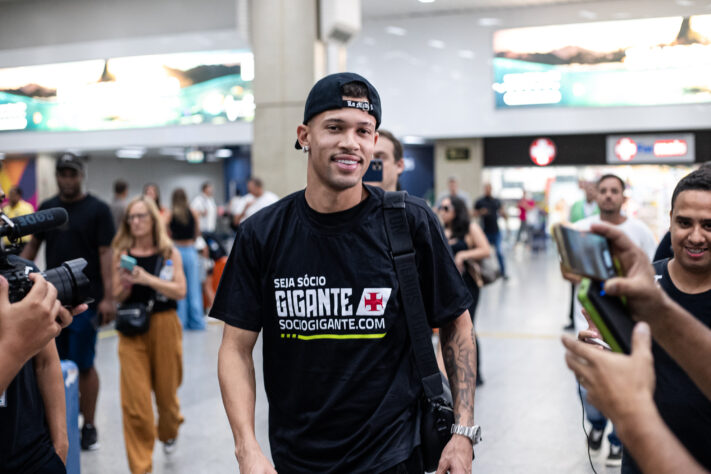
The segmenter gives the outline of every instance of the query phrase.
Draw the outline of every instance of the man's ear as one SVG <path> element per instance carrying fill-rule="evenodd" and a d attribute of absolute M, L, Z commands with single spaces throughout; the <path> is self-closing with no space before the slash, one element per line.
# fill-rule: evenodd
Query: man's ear
<path fill-rule="evenodd" d="M 404 157 L 399 160 L 395 162 L 395 164 L 397 171 L 398 177 L 404 170 L 405 166 Z"/>
<path fill-rule="evenodd" d="M 297 139 L 302 147 L 309 146 L 309 129 L 308 125 L 300 124 L 297 128 Z"/>

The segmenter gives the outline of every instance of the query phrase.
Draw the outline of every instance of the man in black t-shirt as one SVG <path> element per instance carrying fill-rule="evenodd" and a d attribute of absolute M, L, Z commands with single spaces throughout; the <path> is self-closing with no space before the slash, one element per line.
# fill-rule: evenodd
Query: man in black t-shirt
<path fill-rule="evenodd" d="M 361 180 L 373 156 L 380 119 L 380 99 L 369 81 L 353 73 L 339 73 L 322 78 L 312 89 L 306 102 L 303 124 L 297 127 L 298 147 L 308 154 L 307 187 L 255 214 L 240 226 L 210 314 L 225 321 L 218 371 L 225 407 L 235 438 L 235 452 L 242 472 L 276 472 L 256 441 L 254 430 L 255 386 L 251 354 L 260 330 L 263 334 L 264 381 L 269 404 L 269 430 L 272 458 L 278 472 L 301 473 L 328 472 L 368 473 L 391 472 L 423 472 L 418 427 L 418 398 L 422 388 L 414 363 L 398 285 L 383 223 L 383 190 L 363 185 Z M 475 351 L 473 332 L 468 312 L 470 296 L 454 264 L 439 223 L 425 202 L 408 196 L 405 206 L 415 249 L 425 308 L 430 326 L 441 328 L 446 364 L 453 390 L 456 425 L 474 425 Z M 443 451 L 439 471 L 470 472 L 472 457 L 472 440 L 456 433 Z"/>
<path fill-rule="evenodd" d="M 655 277 L 661 287 L 672 299 L 696 318 L 705 326 L 711 329 L 711 169 L 701 169 L 681 179 L 673 193 L 670 228 L 671 246 L 675 257 L 655 262 Z M 660 414 L 666 424 L 697 461 L 707 469 L 711 470 L 711 402 L 663 348 L 655 342 L 652 349 L 656 380 L 654 399 Z M 622 473 L 635 473 L 640 472 L 631 457 L 624 455 Z"/>
<path fill-rule="evenodd" d="M 34 235 L 21 254 L 25 258 L 32 260 L 36 257 L 40 244 L 46 242 L 46 268 L 55 268 L 65 261 L 83 257 L 87 262 L 84 272 L 90 282 L 89 296 L 94 300 L 87 311 L 77 315 L 71 325 L 64 329 L 56 341 L 60 358 L 71 360 L 76 363 L 80 373 L 79 378 L 80 408 L 84 421 L 81 434 L 81 447 L 86 450 L 98 448 L 97 433 L 93 423 L 99 388 L 99 377 L 93 365 L 98 325 L 112 321 L 116 312 L 112 291 L 112 253 L 110 245 L 115 232 L 111 211 L 107 204 L 83 191 L 84 168 L 81 159 L 71 154 L 63 154 L 56 162 L 56 178 L 60 194 L 41 203 L 40 210 L 56 207 L 63 207 L 69 215 L 69 221 L 63 226 Z"/>
<path fill-rule="evenodd" d="M 498 218 L 502 217 L 506 220 L 506 214 L 501 202 L 492 196 L 492 188 L 490 183 L 484 184 L 484 195 L 474 203 L 474 214 L 481 219 L 482 228 L 490 244 L 495 247 L 498 262 L 499 262 L 501 274 L 504 279 L 508 278 L 505 267 L 505 263 L 501 247 L 501 242 L 502 238 L 498 223 Z"/>

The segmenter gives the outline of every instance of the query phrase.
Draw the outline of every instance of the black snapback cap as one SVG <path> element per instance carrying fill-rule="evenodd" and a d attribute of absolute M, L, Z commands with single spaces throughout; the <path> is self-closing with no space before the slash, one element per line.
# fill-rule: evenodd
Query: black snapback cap
<path fill-rule="evenodd" d="M 59 171 L 59 170 L 69 168 L 83 173 L 84 167 L 83 162 L 80 157 L 72 153 L 67 152 L 61 155 L 57 158 L 56 165 L 56 170 Z"/>
<path fill-rule="evenodd" d="M 309 93 L 305 104 L 303 124 L 307 124 L 313 117 L 325 111 L 343 108 L 357 108 L 366 111 L 376 119 L 376 131 L 381 123 L 381 106 L 379 94 L 369 81 L 355 73 L 344 72 L 329 75 L 316 82 Z M 361 82 L 368 90 L 368 101 L 343 100 L 342 86 L 352 82 Z M 301 145 L 297 139 L 295 149 L 302 149 Z"/>

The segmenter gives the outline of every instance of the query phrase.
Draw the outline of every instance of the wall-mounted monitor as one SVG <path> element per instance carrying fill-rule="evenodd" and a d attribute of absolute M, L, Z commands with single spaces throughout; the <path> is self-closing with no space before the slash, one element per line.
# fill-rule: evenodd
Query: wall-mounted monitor
<path fill-rule="evenodd" d="M 494 55 L 493 64 L 496 107 L 501 109 L 525 107 L 584 107 L 631 106 L 706 103 L 711 102 L 711 15 L 657 18 L 509 29 L 496 31 L 493 40 Z"/>
<path fill-rule="evenodd" d="M 210 51 L 102 59 L 54 64 L 0 69 L 0 131 L 87 131 L 201 124 L 218 124 L 237 121 L 251 121 L 254 116 L 254 99 L 251 85 L 254 74 L 253 53 L 241 51 Z"/>

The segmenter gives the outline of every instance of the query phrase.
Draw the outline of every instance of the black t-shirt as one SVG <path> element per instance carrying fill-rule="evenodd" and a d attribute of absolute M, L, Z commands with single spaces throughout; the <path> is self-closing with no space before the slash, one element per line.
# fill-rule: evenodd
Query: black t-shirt
<path fill-rule="evenodd" d="M 46 423 L 44 406 L 38 387 L 32 359 L 24 366 L 9 386 L 0 405 L 0 473 L 26 473 L 33 472 L 46 463 L 54 456 L 54 450 Z"/>
<path fill-rule="evenodd" d="M 257 213 L 240 226 L 210 314 L 238 328 L 263 332 L 264 380 L 270 408 L 269 426 L 272 457 L 279 472 L 378 472 L 405 460 L 419 443 L 416 402 L 422 386 L 416 373 L 385 229 L 382 205 L 383 190 L 367 187 L 370 196 L 352 209 L 332 214 L 318 214 L 307 205 L 303 191 L 291 195 Z M 407 197 L 406 210 L 416 252 L 424 302 L 430 325 L 436 328 L 453 320 L 469 307 L 471 299 L 454 264 L 438 220 L 423 200 Z"/>
<path fill-rule="evenodd" d="M 68 260 L 83 258 L 88 260 L 84 272 L 90 282 L 90 290 L 89 295 L 94 299 L 93 308 L 103 297 L 103 288 L 100 263 L 99 246 L 110 246 L 115 230 L 112 216 L 109 206 L 92 195 L 88 194 L 79 201 L 69 203 L 61 200 L 56 196 L 40 204 L 40 210 L 56 207 L 63 207 L 70 217 L 67 223 L 59 227 L 34 235 L 39 239 L 46 242 L 46 253 L 47 269 L 55 268 Z"/>
<path fill-rule="evenodd" d="M 154 301 L 153 312 L 155 313 L 172 309 L 177 309 L 177 301 L 166 297 L 158 293 L 152 288 L 146 285 L 134 284 L 131 288 L 130 292 L 124 303 L 143 303 L 148 304 L 151 299 Z M 142 257 L 135 256 L 128 252 L 128 254 L 136 259 L 136 264 L 152 275 L 159 276 L 161 270 L 165 265 L 166 259 L 162 258 L 158 262 L 159 254 Z M 156 267 L 160 264 L 160 269 Z"/>
<path fill-rule="evenodd" d="M 498 219 L 499 211 L 501 207 L 501 202 L 497 199 L 490 196 L 484 196 L 477 200 L 474 205 L 475 210 L 486 209 L 487 213 L 481 216 L 481 222 L 483 230 L 486 234 L 494 234 L 499 232 Z"/>
<path fill-rule="evenodd" d="M 655 262 L 660 260 L 669 259 L 673 258 L 674 255 L 671 246 L 671 238 L 669 230 L 663 237 L 660 242 L 655 253 L 654 258 Z"/>
<path fill-rule="evenodd" d="M 656 379 L 656 387 L 654 397 L 656 405 L 663 420 L 673 433 L 698 462 L 707 469 L 711 469 L 711 403 L 678 364 L 655 342 L 652 347 Z M 698 294 L 689 294 L 681 292 L 673 283 L 668 272 L 668 259 L 653 263 L 660 286 L 672 299 L 700 321 L 707 327 L 711 328 L 711 291 Z M 625 456 L 625 468 L 622 472 L 639 472 L 629 456 Z"/>

